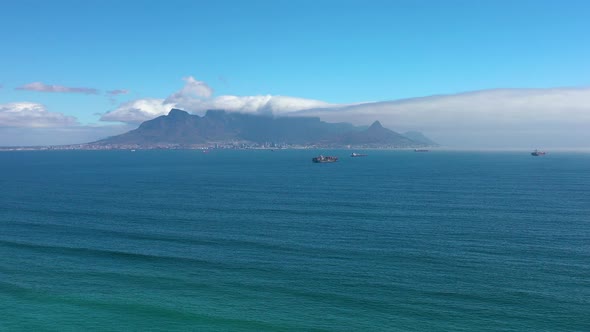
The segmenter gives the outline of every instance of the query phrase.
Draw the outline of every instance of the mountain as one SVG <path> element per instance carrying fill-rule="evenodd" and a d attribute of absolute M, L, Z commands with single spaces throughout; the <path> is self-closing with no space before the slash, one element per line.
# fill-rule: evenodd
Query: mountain
<path fill-rule="evenodd" d="M 375 121 L 370 127 L 364 130 L 352 132 L 345 134 L 340 141 L 345 145 L 355 145 L 374 146 L 376 147 L 384 145 L 394 145 L 398 147 L 412 147 L 422 145 L 398 133 L 383 127 L 379 121 Z"/>
<path fill-rule="evenodd" d="M 402 134 L 406 137 L 416 142 L 421 143 L 425 145 L 432 146 L 437 146 L 438 144 L 430 139 L 420 132 L 416 131 L 409 131 Z"/>
<path fill-rule="evenodd" d="M 172 109 L 168 114 L 144 122 L 136 129 L 120 135 L 107 138 L 90 144 L 95 145 L 134 145 L 146 147 L 160 145 L 178 145 L 182 146 L 215 143 L 227 144 L 235 142 L 258 144 L 272 143 L 293 145 L 342 146 L 389 147 L 416 147 L 426 145 L 385 128 L 377 120 L 368 128 L 357 127 L 347 123 L 327 123 L 316 117 L 275 117 L 267 115 L 256 115 L 216 110 L 207 111 L 204 116 L 192 115 L 182 110 Z"/>

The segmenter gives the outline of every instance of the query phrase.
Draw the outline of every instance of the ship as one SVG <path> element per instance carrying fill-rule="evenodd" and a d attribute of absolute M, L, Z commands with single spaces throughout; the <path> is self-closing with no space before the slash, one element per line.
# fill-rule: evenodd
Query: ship
<path fill-rule="evenodd" d="M 320 156 L 312 158 L 312 162 L 317 163 L 330 163 L 335 162 L 339 159 L 337 157 L 333 156 L 326 156 L 320 155 Z"/>
<path fill-rule="evenodd" d="M 537 150 L 533 150 L 535 151 L 531 152 L 531 155 L 534 156 L 542 156 L 546 154 L 546 152 Z"/>
<path fill-rule="evenodd" d="M 363 157 L 368 155 L 366 154 L 354 153 L 354 152 L 349 156 L 354 157 Z"/>
<path fill-rule="evenodd" d="M 429 152 L 429 150 L 427 149 L 414 149 L 414 152 Z"/>

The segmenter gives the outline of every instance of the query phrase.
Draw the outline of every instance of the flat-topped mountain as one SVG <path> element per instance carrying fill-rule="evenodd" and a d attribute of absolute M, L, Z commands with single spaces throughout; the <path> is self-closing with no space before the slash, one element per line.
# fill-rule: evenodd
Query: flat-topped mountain
<path fill-rule="evenodd" d="M 107 138 L 90 144 L 99 145 L 126 145 L 149 146 L 166 144 L 177 145 L 190 145 L 211 143 L 248 142 L 260 144 L 271 143 L 298 145 L 340 146 L 391 147 L 417 147 L 426 145 L 385 128 L 377 120 L 369 128 L 357 127 L 348 123 L 327 123 L 316 117 L 276 117 L 265 115 L 256 115 L 214 110 L 207 111 L 204 116 L 192 115 L 182 110 L 172 109 L 168 114 L 144 122 L 136 129 L 120 135 Z"/>

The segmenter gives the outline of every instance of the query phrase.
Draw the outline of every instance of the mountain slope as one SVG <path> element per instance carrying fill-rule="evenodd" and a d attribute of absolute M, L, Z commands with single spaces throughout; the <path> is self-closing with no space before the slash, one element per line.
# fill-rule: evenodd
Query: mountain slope
<path fill-rule="evenodd" d="M 433 141 L 422 133 L 417 131 L 409 131 L 402 134 L 404 135 L 404 136 L 416 142 L 424 144 L 430 146 L 437 146 L 438 144 Z"/>
<path fill-rule="evenodd" d="M 340 142 L 346 145 L 351 145 L 384 146 L 382 145 L 391 146 L 403 147 L 408 146 L 416 146 L 420 144 L 398 133 L 383 127 L 379 121 L 375 121 L 370 127 L 362 131 L 352 132 L 348 133 L 341 138 Z"/>
<path fill-rule="evenodd" d="M 400 134 L 385 128 L 377 121 L 368 128 L 364 129 L 347 123 L 326 123 L 315 117 L 277 117 L 227 112 L 220 110 L 210 110 L 202 117 L 190 114 L 181 110 L 173 109 L 167 114 L 144 122 L 136 129 L 121 135 L 111 137 L 92 143 L 99 145 L 131 145 L 146 146 L 162 144 L 185 145 L 242 141 L 261 144 L 269 142 L 287 144 L 334 146 L 352 145 L 357 146 L 365 146 L 412 147 L 425 145 L 414 141 Z"/>

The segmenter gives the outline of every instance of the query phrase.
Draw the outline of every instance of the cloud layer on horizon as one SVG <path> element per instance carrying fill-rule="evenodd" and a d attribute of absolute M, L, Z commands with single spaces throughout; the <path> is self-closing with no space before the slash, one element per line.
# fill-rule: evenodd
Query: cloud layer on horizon
<path fill-rule="evenodd" d="M 327 119 L 342 119 L 353 122 L 361 122 L 366 118 L 385 117 L 382 121 L 409 126 L 434 127 L 448 126 L 457 127 L 463 126 L 488 127 L 492 124 L 497 125 L 511 126 L 517 123 L 525 123 L 530 122 L 537 123 L 553 121 L 568 123 L 590 122 L 590 88 L 552 88 L 548 89 L 496 89 L 446 95 L 441 95 L 352 105 L 327 109 L 319 109 L 303 110 L 297 114 L 321 116 Z"/>
<path fill-rule="evenodd" d="M 135 128 L 134 126 L 124 124 L 95 126 L 87 125 L 81 125 L 75 117 L 65 115 L 61 113 L 48 111 L 44 105 L 32 102 L 15 102 L 13 103 L 0 104 L 0 146 L 29 146 L 52 145 L 85 143 L 95 141 L 106 137 L 120 134 Z"/>
<path fill-rule="evenodd" d="M 30 102 L 13 102 L 15 103 L 0 104 L 0 127 L 40 128 L 55 127 L 64 127 L 75 126 L 79 124 L 76 118 L 72 116 L 67 116 L 61 113 L 55 112 L 50 112 L 41 104 Z"/>
<path fill-rule="evenodd" d="M 556 146 L 571 146 L 590 147 L 590 88 L 506 89 L 493 89 L 445 95 L 439 95 L 389 101 L 352 104 L 331 104 L 324 101 L 286 96 L 261 95 L 255 96 L 235 96 L 231 95 L 213 96 L 214 90 L 204 82 L 190 76 L 183 79 L 184 87 L 164 98 L 145 98 L 127 101 L 101 116 L 100 121 L 126 123 L 125 127 L 117 125 L 112 128 L 130 128 L 144 121 L 166 114 L 173 108 L 179 108 L 200 116 L 208 109 L 222 109 L 228 111 L 258 114 L 271 114 L 281 116 L 316 116 L 327 122 L 348 122 L 359 125 L 367 125 L 378 119 L 387 127 L 396 131 L 419 130 L 444 145 L 459 147 Z M 41 103 L 19 102 L 0 105 L 0 127 L 45 128 L 87 128 L 78 123 L 75 117 L 48 111 Z M 61 89 L 86 89 L 49 86 L 40 83 L 39 87 L 57 92 Z M 114 96 L 126 94 L 126 89 L 106 91 L 108 95 Z"/>
<path fill-rule="evenodd" d="M 568 137 L 569 145 L 575 143 L 590 146 L 588 131 L 590 127 L 590 88 L 553 88 L 551 89 L 494 89 L 455 94 L 424 97 L 382 102 L 368 103 L 328 109 L 320 109 L 299 111 L 296 115 L 318 116 L 327 121 L 343 121 L 360 124 L 367 124 L 378 119 L 386 126 L 400 131 L 411 130 L 419 130 L 431 135 L 443 144 L 476 145 L 484 144 L 487 138 L 491 144 L 500 143 L 504 146 L 511 141 L 532 144 L 536 141 L 546 145 L 563 141 L 559 137 Z M 573 132 L 578 135 L 580 142 L 571 142 Z"/>
<path fill-rule="evenodd" d="M 29 128 L 0 127 L 0 146 L 37 146 L 56 145 L 79 144 L 96 141 L 108 137 L 124 133 L 135 128 L 134 126 L 124 125 L 111 125 L 99 126 L 77 125 L 78 126 L 57 127 Z"/>
<path fill-rule="evenodd" d="M 211 98 L 209 93 L 198 94 L 190 90 L 195 81 L 192 76 L 183 89 L 164 99 L 141 99 L 125 103 L 104 115 L 100 120 L 137 123 L 165 114 L 172 108 L 180 108 L 198 115 L 209 109 L 220 109 L 237 112 L 291 116 L 316 116 L 327 122 L 348 122 L 359 125 L 367 125 L 378 119 L 387 127 L 398 131 L 415 130 L 423 131 L 441 143 L 457 146 L 497 145 L 506 146 L 516 143 L 527 145 L 535 144 L 565 146 L 590 146 L 590 134 L 585 134 L 590 126 L 590 88 L 508 89 L 493 89 L 445 95 L 439 95 L 389 101 L 364 103 L 349 105 L 330 104 L 322 101 L 282 96 L 220 96 Z"/>

